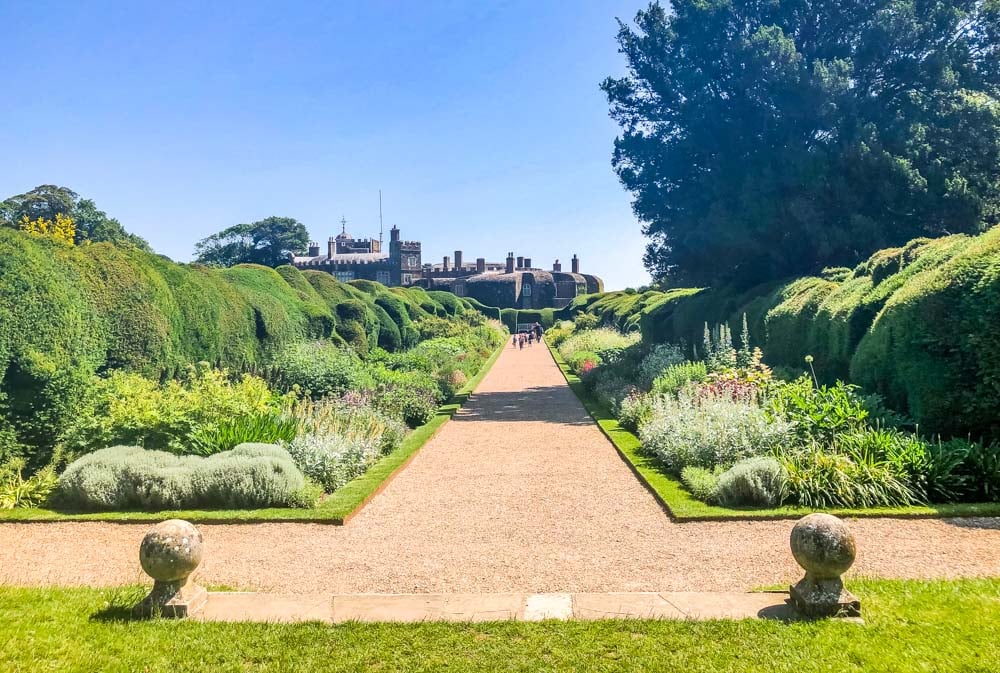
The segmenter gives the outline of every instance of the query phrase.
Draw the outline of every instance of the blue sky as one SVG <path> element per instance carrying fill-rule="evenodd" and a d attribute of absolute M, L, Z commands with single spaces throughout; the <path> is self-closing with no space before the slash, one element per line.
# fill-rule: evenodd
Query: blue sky
<path fill-rule="evenodd" d="M 422 240 L 425 262 L 462 249 L 466 259 L 502 260 L 508 250 L 531 257 L 538 267 L 579 254 L 584 271 L 603 275 L 610 290 L 649 282 L 640 260 L 645 241 L 610 163 L 615 127 L 598 84 L 605 76 L 622 73 L 625 64 L 615 45 L 616 16 L 629 21 L 645 0 L 571 3 L 539 0 L 285 3 L 279 2 L 61 2 L 0 0 L 5 43 L 0 65 L 5 91 L 0 107 L 0 197 L 18 194 L 45 182 L 64 185 L 91 199 L 162 253 L 182 262 L 191 258 L 195 241 L 232 224 L 279 214 L 298 218 L 320 242 L 337 232 L 343 214 L 353 235 L 378 234 L 378 189 L 382 189 L 386 228 L 397 223 L 406 239 Z"/>

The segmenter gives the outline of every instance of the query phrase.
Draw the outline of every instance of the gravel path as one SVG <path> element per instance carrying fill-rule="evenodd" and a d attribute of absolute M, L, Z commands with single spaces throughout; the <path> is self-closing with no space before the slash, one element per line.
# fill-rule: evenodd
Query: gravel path
<path fill-rule="evenodd" d="M 673 524 L 623 463 L 570 390 L 545 348 L 538 345 L 518 351 L 507 348 L 467 405 L 369 506 L 344 527 L 307 524 L 203 525 L 208 556 L 200 571 L 201 582 L 234 588 L 307 593 L 407 593 L 701 590 L 740 590 L 797 579 L 799 572 L 788 550 L 789 521 Z M 149 526 L 96 523 L 0 524 L 0 584 L 116 584 L 143 580 L 137 561 L 138 543 Z M 895 577 L 1000 576 L 1000 518 L 952 520 L 859 520 L 851 522 L 860 546 L 854 573 Z"/>

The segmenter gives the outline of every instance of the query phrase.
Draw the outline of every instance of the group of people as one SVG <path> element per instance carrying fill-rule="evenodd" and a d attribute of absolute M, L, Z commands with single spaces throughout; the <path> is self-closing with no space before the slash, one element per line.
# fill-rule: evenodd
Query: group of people
<path fill-rule="evenodd" d="M 526 344 L 530 346 L 537 342 L 541 343 L 543 330 L 540 324 L 536 322 L 527 329 L 521 328 L 518 332 L 513 335 L 512 342 L 512 348 L 523 349 Z"/>

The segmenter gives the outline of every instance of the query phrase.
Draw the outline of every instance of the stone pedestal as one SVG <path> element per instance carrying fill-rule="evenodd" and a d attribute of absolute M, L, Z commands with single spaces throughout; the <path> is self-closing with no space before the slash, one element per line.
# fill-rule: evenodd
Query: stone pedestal
<path fill-rule="evenodd" d="M 792 553 L 798 563 L 805 571 L 805 577 L 790 588 L 790 598 L 798 611 L 808 617 L 859 617 L 861 613 L 860 601 L 844 587 L 841 575 L 850 568 L 856 558 L 856 547 L 854 538 L 845 523 L 831 514 L 811 514 L 801 519 L 792 530 L 790 541 Z"/>
<path fill-rule="evenodd" d="M 813 578 L 808 575 L 790 588 L 790 597 L 797 610 L 808 617 L 859 617 L 861 613 L 860 601 L 855 596 L 845 589 L 841 578 L 821 580 Z"/>
<path fill-rule="evenodd" d="M 162 522 L 153 528 L 144 538 L 140 547 L 140 562 L 145 572 L 154 579 L 154 585 L 149 595 L 134 608 L 134 614 L 145 617 L 158 616 L 170 618 L 181 618 L 191 616 L 203 609 L 208 599 L 206 590 L 193 582 L 192 574 L 201 561 L 203 552 L 203 540 L 200 532 L 189 522 L 174 519 Z"/>

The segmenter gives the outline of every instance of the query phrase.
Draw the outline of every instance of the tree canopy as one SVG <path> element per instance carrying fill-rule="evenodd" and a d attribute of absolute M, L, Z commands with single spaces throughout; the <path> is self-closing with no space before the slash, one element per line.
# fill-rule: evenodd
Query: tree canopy
<path fill-rule="evenodd" d="M 28 192 L 10 197 L 0 203 L 0 226 L 17 227 L 24 217 L 31 221 L 56 221 L 58 216 L 71 218 L 75 227 L 75 243 L 79 245 L 89 242 L 105 242 L 136 247 L 150 252 L 149 244 L 139 236 L 127 232 L 118 220 L 110 217 L 90 199 L 81 199 L 77 193 L 65 187 L 53 185 L 41 185 Z"/>
<path fill-rule="evenodd" d="M 252 263 L 275 267 L 288 263 L 293 255 L 304 251 L 308 244 L 308 233 L 304 225 L 292 218 L 271 216 L 263 220 L 247 224 L 237 224 L 200 241 L 196 245 L 197 261 L 204 264 L 227 267 L 242 263 Z"/>
<path fill-rule="evenodd" d="M 634 195 L 633 207 L 649 239 L 644 262 L 655 278 L 673 283 L 756 282 L 858 262 L 876 249 L 898 245 L 914 237 L 981 231 L 1000 219 L 1000 0 L 781 0 L 673 0 L 670 12 L 656 2 L 637 14 L 634 28 L 619 21 L 618 44 L 627 61 L 627 75 L 603 81 L 612 114 L 623 130 L 615 142 L 613 165 L 624 186 Z"/>

